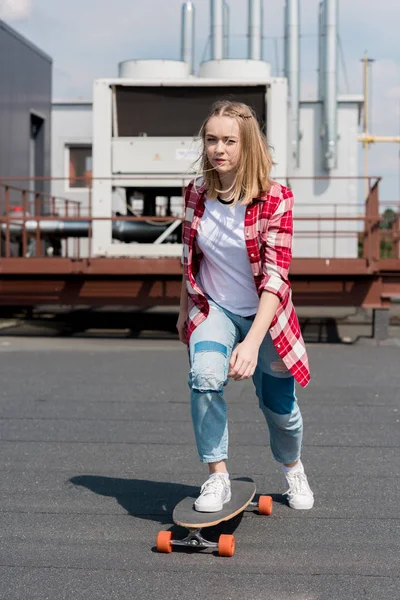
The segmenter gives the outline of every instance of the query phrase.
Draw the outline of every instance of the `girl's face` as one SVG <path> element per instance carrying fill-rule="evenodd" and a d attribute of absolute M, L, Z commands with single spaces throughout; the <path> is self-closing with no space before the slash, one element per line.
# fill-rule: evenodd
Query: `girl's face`
<path fill-rule="evenodd" d="M 217 171 L 219 175 L 235 172 L 239 162 L 241 150 L 241 145 L 239 125 L 236 119 L 226 116 L 213 116 L 208 121 L 205 128 L 205 136 L 204 141 L 206 154 L 211 165 Z"/>

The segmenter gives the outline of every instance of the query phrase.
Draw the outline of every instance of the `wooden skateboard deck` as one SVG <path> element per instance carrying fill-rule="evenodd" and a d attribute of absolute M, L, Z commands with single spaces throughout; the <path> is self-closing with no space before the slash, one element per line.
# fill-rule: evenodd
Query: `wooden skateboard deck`
<path fill-rule="evenodd" d="M 211 513 L 199 512 L 194 509 L 194 503 L 198 494 L 185 498 L 176 505 L 172 516 L 174 523 L 189 530 L 189 534 L 184 540 L 174 540 L 172 531 L 159 531 L 157 538 L 156 547 L 159 552 L 171 553 L 173 546 L 182 546 L 194 549 L 204 549 L 209 548 L 218 550 L 219 555 L 228 557 L 233 556 L 235 549 L 235 539 L 233 535 L 221 534 L 217 543 L 206 540 L 201 533 L 202 528 L 215 526 L 224 521 L 228 521 L 243 512 L 249 505 L 258 508 L 259 514 L 268 515 L 272 514 L 272 498 L 268 496 L 260 496 L 258 502 L 252 502 L 256 492 L 254 480 L 246 478 L 231 480 L 231 490 L 232 494 L 230 502 L 224 505 L 221 511 Z"/>
<path fill-rule="evenodd" d="M 194 509 L 194 502 L 197 496 L 187 497 L 180 502 L 175 508 L 172 516 L 174 523 L 188 529 L 210 527 L 233 518 L 242 512 L 254 498 L 256 491 L 255 483 L 250 479 L 245 480 L 231 480 L 231 498 L 230 502 L 224 505 L 221 511 L 215 512 L 199 512 Z"/>

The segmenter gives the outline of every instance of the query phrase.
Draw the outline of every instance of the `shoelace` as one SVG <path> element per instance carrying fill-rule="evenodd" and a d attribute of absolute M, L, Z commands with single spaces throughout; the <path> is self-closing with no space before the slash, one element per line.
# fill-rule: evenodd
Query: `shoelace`
<path fill-rule="evenodd" d="M 202 486 L 200 492 L 205 495 L 206 494 L 219 494 L 221 490 L 221 487 L 225 487 L 224 486 L 223 476 L 216 476 L 218 477 L 213 477 L 207 480 Z"/>
<path fill-rule="evenodd" d="M 286 495 L 304 494 L 308 492 L 307 479 L 305 473 L 299 472 L 287 475 L 287 478 L 290 488 L 283 494 Z"/>

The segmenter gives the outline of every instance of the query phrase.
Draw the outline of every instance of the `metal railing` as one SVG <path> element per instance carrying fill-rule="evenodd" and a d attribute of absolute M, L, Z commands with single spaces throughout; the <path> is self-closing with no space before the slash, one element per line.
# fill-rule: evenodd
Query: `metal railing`
<path fill-rule="evenodd" d="M 160 214 L 144 215 L 133 210 L 130 215 L 114 215 L 106 217 L 92 217 L 92 187 L 87 187 L 82 200 L 78 200 L 25 189 L 30 180 L 25 177 L 15 180 L 0 180 L 0 226 L 1 232 L 0 259 L 15 257 L 27 258 L 31 257 L 60 256 L 74 259 L 91 257 L 91 244 L 94 221 L 110 221 L 114 240 L 122 242 L 133 241 L 146 226 L 154 241 L 174 222 L 183 220 L 183 201 L 178 202 L 179 210 L 172 214 L 168 203 Z M 302 258 L 335 258 L 343 240 L 351 240 L 356 250 L 350 258 L 364 258 L 369 266 L 387 258 L 400 259 L 400 202 L 379 202 L 379 178 L 369 178 L 369 193 L 364 205 L 351 207 L 338 203 L 306 204 L 296 197 L 300 211 L 295 210 L 295 239 L 313 241 L 309 256 L 302 253 Z M 289 184 L 296 195 L 296 182 L 319 178 L 296 177 L 290 179 Z M 113 185 L 118 186 L 119 179 L 132 180 L 132 187 L 137 177 L 114 177 Z M 40 178 L 40 181 L 64 181 L 66 178 Z M 84 253 L 81 247 L 81 241 L 84 237 L 88 240 Z M 175 241 L 179 241 L 179 230 L 175 228 Z M 139 178 L 153 181 L 158 178 L 149 176 Z M 390 221 L 385 216 L 385 209 L 390 209 Z M 352 179 L 359 180 L 364 178 L 332 178 L 342 180 Z M 182 177 L 182 190 L 185 181 Z M 162 177 L 166 180 L 172 177 Z"/>

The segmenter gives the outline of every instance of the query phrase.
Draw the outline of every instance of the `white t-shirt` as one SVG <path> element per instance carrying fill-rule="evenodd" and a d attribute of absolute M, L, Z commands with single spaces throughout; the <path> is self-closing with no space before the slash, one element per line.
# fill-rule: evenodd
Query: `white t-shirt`
<path fill-rule="evenodd" d="M 245 242 L 244 221 L 246 206 L 224 204 L 217 200 L 206 199 L 205 208 L 197 233 L 197 242 L 203 254 L 197 279 L 200 288 L 218 304 L 236 314 L 243 316 L 248 316 L 256 313 L 258 308 L 259 300 Z"/>

